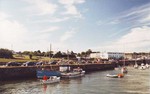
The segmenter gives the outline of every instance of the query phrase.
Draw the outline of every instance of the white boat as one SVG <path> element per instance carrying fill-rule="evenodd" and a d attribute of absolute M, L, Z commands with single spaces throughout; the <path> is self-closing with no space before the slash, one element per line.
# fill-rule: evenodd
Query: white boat
<path fill-rule="evenodd" d="M 150 66 L 150 65 L 146 63 L 146 65 L 145 65 L 148 70 Z"/>
<path fill-rule="evenodd" d="M 146 69 L 146 67 L 143 62 L 140 67 L 139 68 L 139 69 L 144 70 Z"/>
<path fill-rule="evenodd" d="M 108 74 L 105 76 L 112 78 L 118 78 L 118 75 L 114 75 Z"/>
<path fill-rule="evenodd" d="M 50 78 L 46 80 L 42 80 L 42 84 L 47 84 L 56 83 L 60 82 L 60 77 L 54 76 L 50 76 L 52 77 L 48 77 Z"/>
<path fill-rule="evenodd" d="M 112 78 L 121 78 L 125 76 L 122 74 L 113 75 L 115 74 L 111 75 L 113 74 L 108 74 L 105 76 Z"/>
<path fill-rule="evenodd" d="M 125 66 L 125 59 L 124 60 L 123 67 L 121 69 L 121 73 L 127 73 L 128 71 L 126 67 Z M 124 52 L 124 56 L 125 58 L 125 53 Z"/>
<path fill-rule="evenodd" d="M 73 69 L 73 71 L 69 72 L 63 72 L 61 73 L 61 77 L 66 78 L 72 78 L 84 76 L 85 72 L 86 71 L 84 71 L 80 68 L 75 68 L 77 69 Z"/>
<path fill-rule="evenodd" d="M 138 69 L 138 67 L 139 67 L 137 63 L 134 65 L 135 70 L 136 69 Z"/>
<path fill-rule="evenodd" d="M 127 73 L 128 71 L 126 67 L 123 67 L 121 70 L 122 73 Z"/>

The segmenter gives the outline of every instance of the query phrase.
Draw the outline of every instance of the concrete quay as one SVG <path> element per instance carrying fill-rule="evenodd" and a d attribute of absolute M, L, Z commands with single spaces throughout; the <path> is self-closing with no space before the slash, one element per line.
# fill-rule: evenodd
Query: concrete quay
<path fill-rule="evenodd" d="M 48 69 L 59 71 L 59 66 L 61 65 L 45 65 L 41 66 L 14 66 L 16 67 L 12 66 L 11 67 L 9 66 L 10 67 L 1 66 L 0 69 L 0 80 L 12 80 L 23 79 L 36 78 L 36 70 L 39 69 L 43 68 Z M 71 67 L 71 68 L 75 68 L 80 67 L 87 72 L 97 71 L 104 70 L 114 69 L 115 65 L 116 64 L 80 64 L 76 65 L 67 65 Z"/>
<path fill-rule="evenodd" d="M 130 65 L 134 65 L 136 63 L 139 65 L 143 64 L 141 63 L 147 64 L 145 63 L 150 64 L 150 59 L 143 59 L 141 60 L 122 60 L 114 63 L 116 63 L 116 64 L 121 66 L 126 65 L 126 66 Z"/>

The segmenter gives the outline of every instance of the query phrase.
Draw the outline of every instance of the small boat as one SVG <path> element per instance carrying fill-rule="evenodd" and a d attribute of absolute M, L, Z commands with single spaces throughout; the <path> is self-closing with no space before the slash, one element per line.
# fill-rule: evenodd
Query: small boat
<path fill-rule="evenodd" d="M 139 68 L 137 67 L 139 67 L 137 63 L 135 63 L 134 68 L 137 69 Z"/>
<path fill-rule="evenodd" d="M 146 65 L 145 65 L 148 70 L 150 66 L 150 65 L 146 63 Z"/>
<path fill-rule="evenodd" d="M 114 75 L 108 74 L 105 76 L 112 78 L 118 78 L 118 75 Z"/>
<path fill-rule="evenodd" d="M 124 77 L 124 75 L 120 73 L 116 75 L 112 74 L 114 75 L 110 74 L 108 74 L 105 76 L 112 78 L 120 78 Z"/>
<path fill-rule="evenodd" d="M 121 70 L 122 73 L 127 73 L 128 71 L 126 67 L 123 67 Z"/>
<path fill-rule="evenodd" d="M 121 73 L 127 73 L 128 71 L 126 67 L 125 68 L 126 63 L 125 65 L 125 58 L 124 60 L 123 67 L 121 69 Z M 124 53 L 124 55 L 125 55 L 125 54 Z"/>
<path fill-rule="evenodd" d="M 42 82 L 42 84 L 48 84 L 60 82 L 60 77 L 55 76 L 51 76 L 51 77 L 48 78 L 50 79 L 45 79 L 41 80 Z"/>
<path fill-rule="evenodd" d="M 143 62 L 139 68 L 141 70 L 145 70 L 146 68 L 146 66 L 144 64 Z"/>
<path fill-rule="evenodd" d="M 61 73 L 61 77 L 66 78 L 74 78 L 84 76 L 85 72 L 86 71 L 84 71 L 80 68 L 79 67 L 74 69 L 72 70 L 74 71 L 67 72 L 63 72 Z"/>

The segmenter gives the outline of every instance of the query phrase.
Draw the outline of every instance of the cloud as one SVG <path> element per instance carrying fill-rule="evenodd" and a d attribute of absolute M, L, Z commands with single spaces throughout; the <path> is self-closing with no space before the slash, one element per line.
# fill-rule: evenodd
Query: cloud
<path fill-rule="evenodd" d="M 132 51 L 131 50 L 133 51 L 136 50 L 137 51 L 143 48 L 144 49 L 145 47 L 145 51 L 147 47 L 150 46 L 150 36 L 149 38 L 150 32 L 150 27 L 146 26 L 141 26 L 143 27 L 138 27 L 131 29 L 131 32 L 125 35 L 120 39 L 119 38 L 118 42 L 115 43 L 117 44 L 121 44 L 125 46 L 125 49 Z M 147 50 L 149 50 L 148 48 Z"/>
<path fill-rule="evenodd" d="M 98 51 L 98 49 L 102 51 L 115 51 L 128 52 L 132 52 L 136 51 L 134 52 L 145 51 L 149 51 L 150 49 L 148 49 L 150 45 L 150 36 L 149 38 L 150 32 L 150 27 L 146 26 L 144 26 L 140 27 L 132 28 L 129 33 L 123 36 L 116 41 L 112 41 L 108 43 L 103 46 L 99 47 L 93 47 L 93 49 L 97 49 Z"/>
<path fill-rule="evenodd" d="M 26 8 L 26 12 L 28 12 L 32 18 L 33 17 L 34 17 L 34 21 L 33 18 L 29 19 L 29 21 L 33 23 L 38 23 L 36 22 L 41 23 L 41 22 L 43 23 L 47 22 L 48 24 L 48 22 L 52 23 L 56 23 L 66 21 L 72 18 L 83 18 L 82 14 L 81 13 L 77 8 L 76 6 L 77 4 L 81 4 L 85 2 L 85 0 L 66 0 L 52 1 L 54 2 L 47 0 L 23 0 L 23 1 L 28 3 L 28 6 Z M 38 15 L 39 17 L 36 16 Z"/>
<path fill-rule="evenodd" d="M 10 20 L 6 19 L 9 17 L 5 15 L 9 15 L 3 12 L 0 12 L 0 16 L 2 13 L 3 17 L 3 18 L 0 19 L 0 44 L 1 42 L 0 47 L 6 47 L 10 44 L 13 43 L 17 43 L 15 44 L 20 43 L 22 43 L 23 37 L 25 37 L 27 31 L 26 27 L 22 24 L 15 20 Z M 11 17 L 11 15 L 8 16 Z"/>
<path fill-rule="evenodd" d="M 65 17 L 61 18 L 53 18 L 49 21 L 52 22 L 60 22 L 65 21 L 69 19 L 69 17 Z"/>
<path fill-rule="evenodd" d="M 66 21 L 70 19 L 70 17 L 59 17 L 61 18 L 57 17 L 51 17 L 48 19 L 49 18 L 39 19 L 41 20 L 38 19 L 33 21 L 29 20 L 27 21 L 30 23 L 55 23 L 62 22 Z"/>
<path fill-rule="evenodd" d="M 58 6 L 55 4 L 54 4 L 47 0 L 23 0 L 26 2 L 32 5 L 30 7 L 29 6 L 27 10 L 34 14 L 39 15 L 53 14 L 56 12 Z"/>
<path fill-rule="evenodd" d="M 81 4 L 85 2 L 85 0 L 59 0 L 59 3 L 66 5 Z"/>
<path fill-rule="evenodd" d="M 67 10 L 61 14 L 67 15 L 71 15 L 78 18 L 82 18 L 82 17 L 81 13 L 80 13 L 75 5 L 76 4 L 81 4 L 85 2 L 85 0 L 59 0 L 59 3 L 64 5 L 64 8 Z"/>
<path fill-rule="evenodd" d="M 64 14 L 68 14 L 72 15 L 81 16 L 80 12 L 78 12 L 76 7 L 72 5 L 68 5 L 64 7 L 68 10 L 65 12 L 64 13 Z"/>
<path fill-rule="evenodd" d="M 124 18 L 134 16 L 138 17 L 136 16 L 140 17 L 138 16 L 143 17 L 143 13 L 144 15 L 148 13 L 149 13 L 150 9 L 150 3 L 137 7 L 135 7 L 127 11 L 123 12 L 121 16 L 120 17 L 120 18 Z"/>
<path fill-rule="evenodd" d="M 6 19 L 10 17 L 11 16 L 3 12 L 0 12 L 0 20 L 2 20 Z"/>
<path fill-rule="evenodd" d="M 72 36 L 73 38 L 73 35 L 77 32 L 73 29 L 70 31 L 68 31 L 64 33 L 60 39 L 61 42 L 63 42 L 71 38 Z"/>
<path fill-rule="evenodd" d="M 135 25 L 136 27 L 137 24 L 140 25 L 138 24 L 142 25 L 146 25 L 144 24 L 148 23 L 149 18 L 150 20 L 149 16 L 150 18 L 149 14 L 150 16 L 149 10 L 150 12 L 150 3 L 140 6 L 136 7 L 134 7 L 126 11 L 124 11 L 117 16 L 104 23 L 105 24 L 113 24 L 111 25 L 122 23 L 131 23 L 132 22 L 133 23 L 132 26 Z"/>
<path fill-rule="evenodd" d="M 146 22 L 150 22 L 150 14 L 144 18 L 143 18 L 138 21 L 142 23 Z"/>
<path fill-rule="evenodd" d="M 120 21 L 118 20 L 114 20 L 110 22 L 107 24 L 112 24 L 112 25 L 120 23 Z"/>
<path fill-rule="evenodd" d="M 49 28 L 42 31 L 40 32 L 43 33 L 49 33 L 60 29 L 60 27 L 56 26 L 52 26 L 54 27 L 49 27 Z"/>

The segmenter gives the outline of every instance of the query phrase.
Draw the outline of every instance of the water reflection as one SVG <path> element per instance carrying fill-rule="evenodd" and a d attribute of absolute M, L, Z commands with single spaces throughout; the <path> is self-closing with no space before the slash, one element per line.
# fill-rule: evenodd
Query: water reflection
<path fill-rule="evenodd" d="M 44 83 L 43 88 L 44 94 L 46 94 L 47 85 L 45 84 Z"/>

